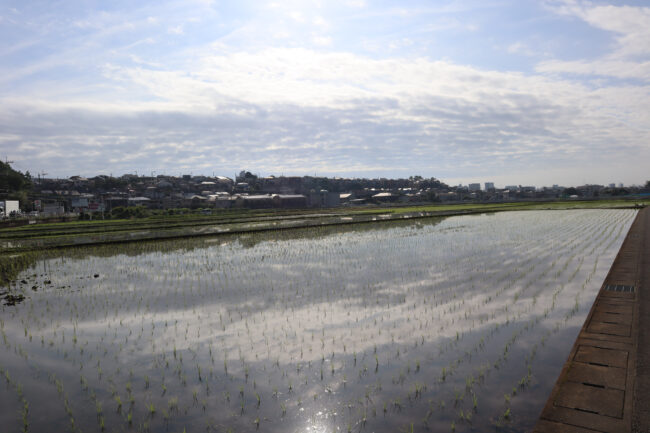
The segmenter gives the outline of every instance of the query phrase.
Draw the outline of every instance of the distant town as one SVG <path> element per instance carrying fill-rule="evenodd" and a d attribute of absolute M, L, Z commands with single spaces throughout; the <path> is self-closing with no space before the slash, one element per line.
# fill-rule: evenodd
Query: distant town
<path fill-rule="evenodd" d="M 224 176 L 183 176 L 125 174 L 118 177 L 103 175 L 88 178 L 77 176 L 61 179 L 48 178 L 42 175 L 37 177 L 13 171 L 7 164 L 4 169 L 24 178 L 19 200 L 12 200 L 12 185 L 6 179 L 0 187 L 0 211 L 4 217 L 20 215 L 50 217 L 71 214 L 87 215 L 91 219 L 95 213 L 115 213 L 131 208 L 154 210 L 199 209 L 211 212 L 216 209 L 247 208 L 255 209 L 270 208 L 328 208 L 342 206 L 360 206 L 374 204 L 411 204 L 457 202 L 499 202 L 525 200 L 587 199 L 643 195 L 650 193 L 650 186 L 626 186 L 622 184 L 542 187 L 509 184 L 499 188 L 492 182 L 450 186 L 437 179 L 418 176 L 396 179 L 335 178 L 304 176 L 259 176 L 245 170 L 232 178 Z"/>

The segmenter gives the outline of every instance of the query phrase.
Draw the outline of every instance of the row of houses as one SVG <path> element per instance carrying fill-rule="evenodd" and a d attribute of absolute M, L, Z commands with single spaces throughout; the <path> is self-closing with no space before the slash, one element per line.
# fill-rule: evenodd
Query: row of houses
<path fill-rule="evenodd" d="M 478 183 L 468 185 L 449 186 L 434 178 L 426 179 L 416 175 L 407 179 L 346 179 L 303 176 L 299 177 L 260 177 L 243 170 L 233 179 L 222 176 L 199 176 L 183 175 L 178 177 L 162 175 L 152 176 L 124 175 L 117 178 L 103 175 L 90 178 L 76 176 L 66 179 L 41 179 L 35 184 L 34 199 L 34 208 L 44 213 L 57 215 L 64 212 L 89 213 L 108 211 L 117 207 L 142 206 L 155 209 L 190 208 L 318 208 L 361 205 L 369 203 L 418 203 L 479 201 L 483 202 L 567 198 L 591 198 L 638 193 L 640 189 L 636 187 L 627 188 L 596 185 L 585 185 L 573 188 L 566 188 L 555 185 L 547 188 L 536 188 L 532 186 L 513 185 L 496 189 L 493 182 L 486 182 L 483 190 Z"/>
<path fill-rule="evenodd" d="M 98 196 L 86 193 L 68 196 L 64 195 L 51 197 L 47 199 L 35 201 L 35 208 L 45 216 L 60 216 L 67 212 L 84 213 L 108 212 L 118 207 L 142 206 L 152 209 L 189 208 L 195 209 L 200 208 L 232 209 L 239 208 L 261 209 L 266 208 L 326 208 L 350 205 L 359 205 L 371 203 L 386 203 L 422 200 L 418 197 L 401 192 L 391 192 L 372 189 L 361 193 L 344 193 L 330 192 L 326 190 L 313 191 L 308 194 L 279 194 L 275 193 L 259 194 L 217 192 L 204 194 L 184 193 L 176 193 L 169 196 L 158 197 L 146 196 L 132 196 L 122 193 L 103 194 Z"/>
<path fill-rule="evenodd" d="M 150 208 L 173 208 L 177 207 L 198 208 L 219 208 L 223 209 L 232 208 L 287 208 L 332 207 L 340 205 L 340 194 L 323 190 L 306 195 L 302 194 L 253 194 L 241 193 L 231 194 L 224 192 L 201 194 L 176 194 L 169 197 L 160 198 L 138 197 L 108 197 L 105 201 L 107 205 L 107 210 L 119 206 L 143 205 Z"/>
<path fill-rule="evenodd" d="M 230 194 L 225 192 L 205 194 L 179 193 L 164 197 L 131 196 L 121 193 L 117 193 L 95 196 L 88 194 L 67 197 L 63 196 L 52 197 L 35 201 L 35 208 L 44 216 L 60 216 L 67 212 L 84 213 L 108 212 L 118 207 L 142 206 L 153 209 L 190 208 L 216 208 L 220 209 L 241 208 L 259 209 L 264 208 L 306 208 L 335 207 L 341 204 L 339 193 L 332 193 L 324 190 L 306 195 L 300 194 Z"/>

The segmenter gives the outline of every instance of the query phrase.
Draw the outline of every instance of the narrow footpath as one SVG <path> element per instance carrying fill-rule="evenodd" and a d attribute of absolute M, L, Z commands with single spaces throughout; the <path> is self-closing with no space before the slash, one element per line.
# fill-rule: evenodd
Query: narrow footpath
<path fill-rule="evenodd" d="M 533 431 L 537 433 L 573 433 L 606 432 L 611 433 L 650 432 L 650 208 L 644 208 L 638 214 L 629 231 L 589 313 L 578 337 Z"/>

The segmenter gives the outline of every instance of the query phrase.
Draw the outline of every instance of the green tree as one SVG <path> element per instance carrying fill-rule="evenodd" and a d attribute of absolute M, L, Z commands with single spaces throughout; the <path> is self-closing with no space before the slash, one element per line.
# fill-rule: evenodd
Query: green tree
<path fill-rule="evenodd" d="M 7 163 L 0 162 L 0 194 L 9 199 L 19 200 L 21 208 L 27 210 L 31 209 L 31 204 L 28 195 L 32 189 L 32 181 L 28 171 L 26 175 L 25 175 L 20 172 L 15 170 Z"/>
<path fill-rule="evenodd" d="M 0 162 L 0 189 L 9 193 L 9 194 L 31 189 L 31 182 L 30 178 L 15 170 L 7 163 Z"/>

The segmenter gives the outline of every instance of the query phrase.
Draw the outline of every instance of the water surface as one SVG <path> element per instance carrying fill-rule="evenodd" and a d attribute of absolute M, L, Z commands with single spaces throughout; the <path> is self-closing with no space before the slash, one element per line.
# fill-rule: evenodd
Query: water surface
<path fill-rule="evenodd" d="M 23 301 L 0 310 L 3 346 L 0 356 L 4 385 L 0 386 L 0 424 L 20 432 L 26 422 L 31 431 L 206 431 L 330 432 L 335 431 L 524 431 L 533 427 L 597 292 L 634 217 L 634 210 L 572 210 L 515 212 L 371 224 L 78 249 L 36 262 L 5 290 L 25 296 Z"/>

